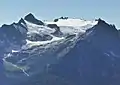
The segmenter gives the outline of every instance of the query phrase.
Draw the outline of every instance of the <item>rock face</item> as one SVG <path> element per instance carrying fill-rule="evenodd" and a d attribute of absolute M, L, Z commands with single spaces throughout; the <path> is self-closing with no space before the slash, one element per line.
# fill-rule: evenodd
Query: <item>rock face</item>
<path fill-rule="evenodd" d="M 27 16 L 26 15 L 24 19 L 32 23 L 39 25 L 43 25 L 45 24 L 41 21 L 36 19 L 33 15 L 34 14 L 29 13 Z"/>
<path fill-rule="evenodd" d="M 48 24 L 47 26 L 56 30 L 54 31 L 56 32 L 52 33 L 52 34 L 58 37 L 63 35 L 64 34 L 60 31 L 60 27 L 59 27 L 55 24 Z"/>
<path fill-rule="evenodd" d="M 107 23 L 103 20 L 99 19 L 95 21 L 88 21 L 76 19 L 62 18 L 59 19 L 55 22 L 44 22 L 44 23 L 39 20 L 37 20 L 32 14 L 28 14 L 24 19 L 20 18 L 22 19 L 17 23 L 14 23 L 10 25 L 3 25 L 0 29 L 0 50 L 1 48 L 0 55 L 0 84 L 5 85 L 61 85 L 120 85 L 120 37 L 119 32 L 114 25 L 111 25 Z"/>

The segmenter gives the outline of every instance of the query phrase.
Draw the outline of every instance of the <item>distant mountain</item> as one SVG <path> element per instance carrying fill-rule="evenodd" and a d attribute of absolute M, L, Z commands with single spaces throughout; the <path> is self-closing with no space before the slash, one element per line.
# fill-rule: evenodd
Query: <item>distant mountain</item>
<path fill-rule="evenodd" d="M 26 18 L 21 18 L 18 23 L 12 23 L 11 25 L 7 25 L 5 24 L 0 27 L 0 63 L 0 84 L 5 85 L 119 85 L 120 83 L 120 35 L 119 30 L 116 29 L 115 25 L 112 25 L 107 23 L 103 20 L 101 19 L 97 19 L 93 21 L 89 21 L 80 19 L 74 19 L 67 17 L 63 17 L 56 19 L 55 20 L 51 22 L 39 20 L 32 14 L 31 13 L 24 17 Z"/>

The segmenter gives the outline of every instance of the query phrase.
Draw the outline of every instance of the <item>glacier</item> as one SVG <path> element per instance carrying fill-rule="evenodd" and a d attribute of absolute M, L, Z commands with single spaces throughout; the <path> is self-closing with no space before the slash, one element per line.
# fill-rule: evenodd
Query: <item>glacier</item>
<path fill-rule="evenodd" d="M 115 26 L 107 23 L 103 20 L 99 19 L 91 21 L 83 20 L 84 19 L 66 18 L 58 18 L 57 21 L 46 21 L 44 22 L 35 18 L 33 14 L 29 13 L 25 18 L 21 18 L 18 23 L 14 23 L 10 25 L 6 25 L 4 24 L 0 29 L 0 50 L 1 48 L 0 55 L 0 65 L 1 69 L 0 74 L 0 79 L 4 80 L 0 80 L 1 84 L 4 85 L 54 85 L 50 83 L 47 84 L 47 79 L 45 84 L 43 84 L 44 75 L 46 80 L 49 75 L 51 79 L 53 78 L 53 79 L 57 77 L 59 81 L 59 83 L 65 83 L 65 85 L 118 85 L 120 84 L 115 82 L 118 78 L 115 76 L 120 74 L 119 70 L 120 62 L 119 64 L 120 54 L 120 38 L 119 33 Z M 55 80 L 53 80 L 48 79 L 48 81 L 53 82 L 58 82 Z M 69 82 L 69 84 L 66 84 L 66 82 Z M 56 83 L 55 85 L 60 85 Z M 64 79 L 66 80 L 61 80 Z M 7 81 L 9 82 L 4 82 Z"/>

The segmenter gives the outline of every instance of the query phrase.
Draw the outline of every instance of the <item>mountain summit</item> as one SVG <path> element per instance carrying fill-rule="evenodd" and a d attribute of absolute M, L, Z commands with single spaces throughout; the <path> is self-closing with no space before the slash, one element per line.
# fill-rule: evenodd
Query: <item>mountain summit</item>
<path fill-rule="evenodd" d="M 26 15 L 24 19 L 32 23 L 39 25 L 43 25 L 45 24 L 41 21 L 36 19 L 32 13 L 28 13 L 30 14 Z"/>
<path fill-rule="evenodd" d="M 0 84 L 3 85 L 54 85 L 109 85 L 120 85 L 120 80 L 119 82 L 120 76 L 120 39 L 119 32 L 114 25 L 109 24 L 104 21 L 105 20 L 99 19 L 91 21 L 79 19 L 74 19 L 66 17 L 59 18 L 54 20 L 55 21 L 46 21 L 44 22 L 40 20 L 35 18 L 33 14 L 29 13 L 25 18 L 21 18 L 18 23 L 14 23 L 10 25 L 3 25 L 0 29 L 0 65 Z"/>

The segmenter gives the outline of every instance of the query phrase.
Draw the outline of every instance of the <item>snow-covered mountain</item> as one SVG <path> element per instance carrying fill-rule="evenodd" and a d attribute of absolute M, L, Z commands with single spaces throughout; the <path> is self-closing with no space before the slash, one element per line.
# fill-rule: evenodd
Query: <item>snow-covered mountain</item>
<path fill-rule="evenodd" d="M 120 76 L 120 39 L 119 32 L 114 25 L 111 25 L 100 19 L 89 21 L 81 19 L 77 19 L 65 17 L 58 18 L 51 22 L 47 21 L 44 22 L 35 18 L 31 13 L 26 16 L 25 17 L 20 19 L 18 23 L 14 23 L 10 25 L 3 25 L 0 29 L 0 63 L 1 61 L 0 66 L 1 67 L 0 74 L 0 81 L 2 85 L 118 85 L 120 84 L 119 80 Z"/>

